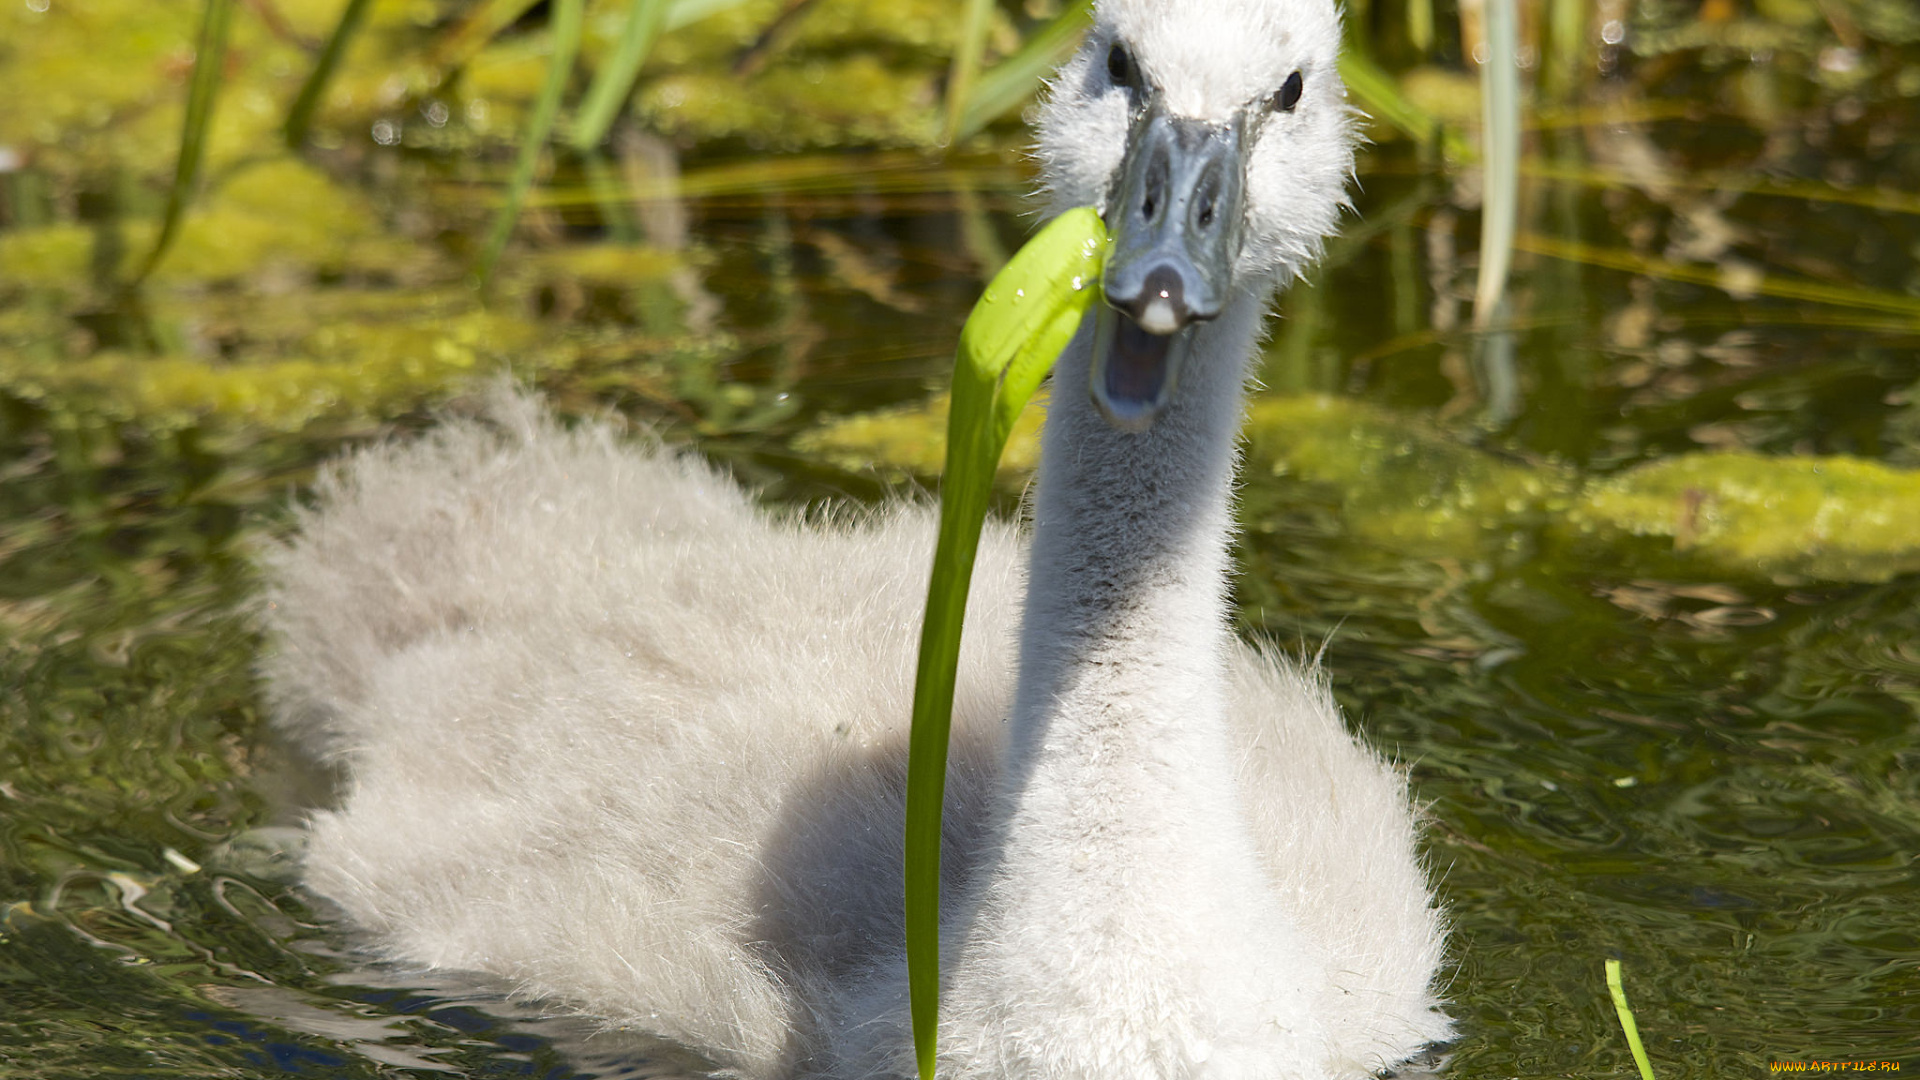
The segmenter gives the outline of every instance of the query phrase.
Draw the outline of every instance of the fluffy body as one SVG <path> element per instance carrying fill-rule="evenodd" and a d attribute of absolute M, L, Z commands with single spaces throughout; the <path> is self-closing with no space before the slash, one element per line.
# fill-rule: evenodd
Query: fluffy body
<path fill-rule="evenodd" d="M 455 422 L 411 446 L 368 449 L 330 475 L 296 539 L 271 559 L 269 688 L 280 723 L 350 776 L 340 809 L 315 815 L 307 875 L 392 957 L 418 965 L 486 973 L 513 990 L 682 1042 L 751 1078 L 914 1076 L 902 946 L 900 846 L 907 716 L 934 522 L 913 505 L 814 522 L 767 513 L 701 463 L 590 426 L 564 433 L 524 398 L 497 400 L 493 426 Z M 1016 533 L 990 527 L 972 592 L 956 709 L 947 819 L 941 1074 L 959 1080 L 1332 1080 L 1384 1070 L 1449 1032 L 1430 989 L 1443 952 L 1403 781 L 1346 732 L 1318 676 L 1236 641 L 1225 616 L 1234 444 L 1250 362 L 1275 282 L 1299 273 L 1339 215 L 1353 151 L 1334 60 L 1339 26 L 1330 0 L 1108 0 L 1043 110 L 1040 155 L 1056 205 L 1105 205 L 1137 101 L 1106 75 L 1108 50 L 1121 43 L 1170 107 L 1211 124 L 1247 123 L 1246 238 L 1226 311 L 1194 327 L 1179 389 L 1145 433 L 1117 431 L 1089 399 L 1090 323 L 1058 361 L 1024 573 Z M 1295 70 L 1306 74 L 1298 107 L 1263 111 L 1261 102 Z"/>
<path fill-rule="evenodd" d="M 324 477 L 296 538 L 268 559 L 271 649 L 263 663 L 276 717 L 309 750 L 342 761 L 349 775 L 340 808 L 312 816 L 306 884 L 339 905 L 382 954 L 409 965 L 486 974 L 501 988 L 683 1043 L 748 1076 L 912 1074 L 904 1015 L 900 868 L 906 728 L 933 518 L 910 504 L 825 522 L 765 512 L 705 464 L 591 425 L 564 432 L 527 399 L 497 396 L 490 423 L 451 421 L 412 445 L 371 447 Z M 1280 658 L 1229 642 L 1214 693 L 1231 717 L 1225 757 L 1206 778 L 1234 794 L 1268 880 L 1263 910 L 1220 913 L 1240 921 L 1220 946 L 1298 985 L 1290 1003 L 1318 1040 L 1305 1056 L 1195 1075 L 1360 1076 L 1397 1062 L 1446 1031 L 1426 989 L 1441 952 L 1401 779 L 1346 732 L 1319 678 Z M 1109 875 L 1166 908 L 1210 901 L 1191 852 L 1102 850 L 1062 833 L 1032 854 L 1053 869 L 1031 901 L 1085 924 L 1058 941 L 1011 935 L 995 956 L 997 988 L 1028 962 L 1086 994 L 1111 993 L 1128 1020 L 1125 1038 L 1072 1023 L 1059 1004 L 970 992 L 956 970 L 943 1034 L 954 1075 L 1093 1075 L 1069 1069 L 989 1071 L 979 1066 L 1016 1046 L 1022 1059 L 1074 1046 L 1102 1076 L 1172 1076 L 1167 1054 L 1236 1051 L 1175 1003 L 1131 997 L 1169 973 L 1213 991 L 1241 979 L 1113 938 L 1126 913 L 1086 911 L 1082 878 Z M 956 704 L 947 855 L 955 911 L 1000 846 L 991 822 L 1008 736 L 1024 566 L 1014 530 L 990 523 L 976 577 Z M 1190 761 L 1136 762 L 1140 772 L 1189 772 Z M 976 933 L 966 964 L 986 963 Z"/>

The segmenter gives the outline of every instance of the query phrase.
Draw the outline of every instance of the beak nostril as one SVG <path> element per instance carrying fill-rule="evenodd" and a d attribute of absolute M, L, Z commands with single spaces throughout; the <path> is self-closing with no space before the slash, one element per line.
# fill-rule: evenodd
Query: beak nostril
<path fill-rule="evenodd" d="M 1220 197 L 1222 181 L 1220 166 L 1217 161 L 1210 164 L 1195 185 L 1193 198 L 1196 209 L 1194 216 L 1195 224 L 1202 228 L 1208 228 L 1213 224 L 1217 205 Z"/>
<path fill-rule="evenodd" d="M 1171 163 L 1163 147 L 1156 147 L 1157 151 L 1150 162 L 1142 195 L 1141 210 L 1144 220 L 1150 223 L 1154 221 L 1161 210 L 1171 202 L 1167 194 L 1171 181 Z"/>
<path fill-rule="evenodd" d="M 1134 122 L 1127 151 L 1112 189 L 1115 248 L 1109 260 L 1103 288 L 1108 305 L 1125 315 L 1134 329 L 1153 338 L 1172 335 L 1219 315 L 1231 288 L 1240 247 L 1244 186 L 1242 133 L 1237 124 L 1222 125 L 1166 116 L 1157 104 Z"/>

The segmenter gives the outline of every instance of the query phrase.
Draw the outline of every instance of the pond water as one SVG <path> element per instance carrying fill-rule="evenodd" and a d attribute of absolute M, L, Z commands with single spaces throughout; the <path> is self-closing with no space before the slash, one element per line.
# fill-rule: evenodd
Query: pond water
<path fill-rule="evenodd" d="M 1455 928 L 1446 994 L 1462 1028 L 1446 1070 L 1454 1077 L 1625 1076 L 1633 1069 L 1601 973 L 1617 957 L 1658 1076 L 1758 1076 L 1773 1062 L 1920 1062 L 1920 200 L 1920 27 L 1842 2 L 1856 40 L 1802 56 L 1719 40 L 1643 47 L 1623 76 L 1531 124 L 1506 332 L 1476 334 L 1471 309 L 1479 230 L 1477 175 L 1386 136 L 1361 159 L 1354 217 L 1320 272 L 1281 300 L 1248 439 L 1236 599 L 1244 631 L 1326 657 L 1336 693 L 1366 740 L 1406 763 L 1431 820 L 1426 849 Z M 907 150 L 761 152 L 737 140 L 680 148 L 636 140 L 611 177 L 566 164 L 483 307 L 460 270 L 500 177 L 500 157 L 370 132 L 317 166 L 232 165 L 228 227 L 315 177 L 329 254 L 182 250 L 190 266 L 132 299 L 87 277 L 116 218 L 113 170 L 10 169 L 0 260 L 0 1076 L 685 1075 L 699 1065 L 673 1049 L 590 1041 L 531 1007 L 372 966 L 293 882 L 290 828 L 326 786 L 288 763 L 264 732 L 248 552 L 283 529 L 317 466 L 350 445 L 421 428 L 468 377 L 507 364 L 571 415 L 609 409 L 698 447 L 779 504 L 876 499 L 927 481 L 930 401 L 983 276 L 1026 235 L 1029 176 L 1012 135 L 944 160 Z M 1652 8 L 1633 25 L 1646 42 L 1693 24 Z"/>

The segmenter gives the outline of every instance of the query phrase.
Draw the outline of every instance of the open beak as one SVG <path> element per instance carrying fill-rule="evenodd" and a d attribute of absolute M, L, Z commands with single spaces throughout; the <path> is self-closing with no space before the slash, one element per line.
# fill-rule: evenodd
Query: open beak
<path fill-rule="evenodd" d="M 1124 431 L 1144 432 L 1170 401 L 1193 336 L 1191 324 L 1216 317 L 1225 306 L 1242 238 L 1245 180 L 1243 119 L 1221 125 L 1167 115 L 1157 98 L 1132 122 L 1126 155 L 1104 217 L 1115 239 L 1104 277 L 1106 305 L 1097 310 L 1090 392 L 1106 420 Z"/>

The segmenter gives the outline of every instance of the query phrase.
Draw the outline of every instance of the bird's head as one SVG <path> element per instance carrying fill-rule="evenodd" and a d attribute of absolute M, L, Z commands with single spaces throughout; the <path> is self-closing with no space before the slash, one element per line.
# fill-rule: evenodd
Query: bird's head
<path fill-rule="evenodd" d="M 1041 115 L 1038 154 L 1052 202 L 1058 209 L 1088 204 L 1100 208 L 1114 239 L 1095 336 L 1091 392 L 1106 419 L 1125 430 L 1144 431 L 1170 400 L 1197 324 L 1218 316 L 1236 294 L 1270 291 L 1276 279 L 1296 275 L 1317 257 L 1344 204 L 1353 164 L 1354 132 L 1337 67 L 1339 17 L 1333 0 L 1100 0 L 1087 42 L 1058 72 Z"/>

